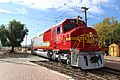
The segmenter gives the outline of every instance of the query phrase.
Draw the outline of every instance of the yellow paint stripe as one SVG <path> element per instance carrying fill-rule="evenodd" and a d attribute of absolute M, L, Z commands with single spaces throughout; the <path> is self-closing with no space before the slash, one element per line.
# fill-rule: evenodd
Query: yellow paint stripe
<path fill-rule="evenodd" d="M 35 48 L 39 48 L 37 49 L 42 48 L 48 48 L 50 46 L 32 46 Z"/>
<path fill-rule="evenodd" d="M 87 34 L 83 34 L 85 35 L 81 35 L 77 37 L 69 37 L 65 39 L 66 41 L 75 40 L 79 41 L 80 42 L 90 43 L 94 43 L 95 40 L 94 39 L 93 35 Z M 91 36 L 91 37 L 90 38 L 90 36 Z"/>

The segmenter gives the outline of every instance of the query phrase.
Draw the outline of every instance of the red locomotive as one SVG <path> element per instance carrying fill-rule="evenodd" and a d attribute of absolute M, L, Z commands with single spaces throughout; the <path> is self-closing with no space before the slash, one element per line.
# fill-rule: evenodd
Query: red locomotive
<path fill-rule="evenodd" d="M 72 66 L 81 67 L 83 69 L 94 69 L 99 68 L 104 66 L 104 60 L 102 50 L 98 45 L 98 36 L 96 32 L 93 28 L 89 27 L 87 27 L 86 23 L 78 18 L 73 18 L 75 19 L 66 19 L 58 24 L 52 27 L 48 30 L 38 36 L 34 37 L 32 40 L 32 51 L 30 51 L 34 54 L 36 54 L 47 57 L 50 59 L 56 59 L 60 61 L 63 61 Z"/>

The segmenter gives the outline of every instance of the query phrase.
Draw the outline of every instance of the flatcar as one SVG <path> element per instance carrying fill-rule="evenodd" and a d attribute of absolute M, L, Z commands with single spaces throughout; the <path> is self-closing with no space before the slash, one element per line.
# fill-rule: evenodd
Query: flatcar
<path fill-rule="evenodd" d="M 32 48 L 31 50 L 32 54 L 35 54 L 43 56 L 53 60 L 57 60 L 61 62 L 63 62 L 72 66 L 81 67 L 79 68 L 86 69 L 95 69 L 100 68 L 104 66 L 104 55 L 102 49 L 99 45 L 98 43 L 99 43 L 97 32 L 91 27 L 87 27 L 86 23 L 82 20 L 78 18 L 68 18 L 70 19 L 66 19 L 47 30 L 45 31 L 39 35 L 31 39 Z"/>

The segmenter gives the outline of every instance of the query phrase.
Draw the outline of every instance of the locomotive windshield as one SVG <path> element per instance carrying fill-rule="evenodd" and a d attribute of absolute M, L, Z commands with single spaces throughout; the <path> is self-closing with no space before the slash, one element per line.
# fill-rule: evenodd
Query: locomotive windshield
<path fill-rule="evenodd" d="M 64 24 L 64 32 L 66 32 L 74 28 L 75 28 L 76 24 Z"/>

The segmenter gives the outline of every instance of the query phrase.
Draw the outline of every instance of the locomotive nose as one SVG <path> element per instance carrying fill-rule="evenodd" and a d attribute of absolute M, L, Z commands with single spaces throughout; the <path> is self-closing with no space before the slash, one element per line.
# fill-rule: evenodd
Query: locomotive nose
<path fill-rule="evenodd" d="M 85 50 L 83 51 L 87 50 L 85 51 L 91 50 L 91 51 L 95 50 L 99 50 L 98 42 L 98 38 L 97 34 L 94 29 L 88 28 L 79 28 L 77 29 L 71 33 L 70 37 L 71 36 L 72 37 L 68 40 L 71 40 L 71 44 L 72 46 L 70 47 L 74 48 L 78 48 L 80 50 Z"/>

